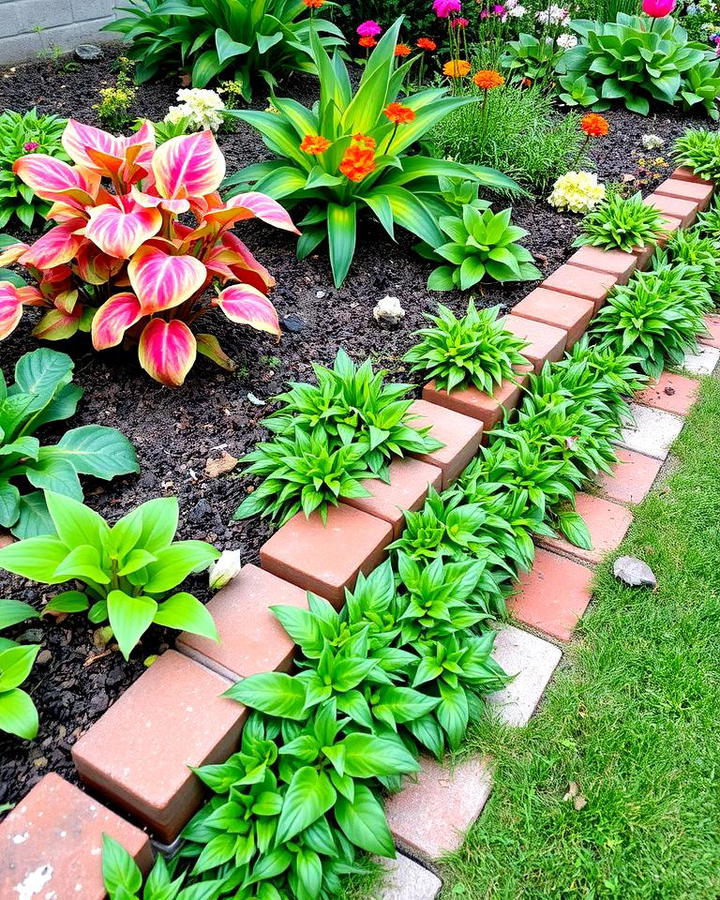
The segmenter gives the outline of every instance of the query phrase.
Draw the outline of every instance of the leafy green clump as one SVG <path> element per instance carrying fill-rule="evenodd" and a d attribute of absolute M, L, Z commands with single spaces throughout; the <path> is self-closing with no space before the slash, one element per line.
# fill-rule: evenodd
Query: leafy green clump
<path fill-rule="evenodd" d="M 720 204 L 716 199 L 710 207 L 699 214 L 696 222 L 691 230 L 699 233 L 714 240 L 718 240 L 718 235 L 720 235 Z"/>
<path fill-rule="evenodd" d="M 25 682 L 31 671 L 40 648 L 39 644 L 22 645 L 9 639 L 0 637 L 0 731 L 15 735 L 27 740 L 31 740 L 36 737 L 39 725 L 37 710 L 31 697 L 21 686 Z M 31 618 L 38 618 L 40 614 L 30 605 L 17 600 L 0 598 L 0 631 Z"/>
<path fill-rule="evenodd" d="M 707 289 L 716 302 L 720 297 L 720 232 L 706 236 L 702 230 L 682 228 L 676 231 L 668 242 L 665 253 L 662 257 L 658 256 L 658 260 L 666 258 L 675 263 L 679 263 L 700 269 Z"/>
<path fill-rule="evenodd" d="M 677 163 L 690 169 L 698 176 L 711 180 L 720 180 L 720 132 L 703 129 L 687 129 L 675 142 L 673 148 L 673 155 Z"/>
<path fill-rule="evenodd" d="M 647 246 L 655 246 L 665 235 L 662 213 L 653 206 L 643 202 L 642 194 L 638 193 L 628 199 L 616 193 L 611 194 L 594 209 L 585 216 L 582 223 L 582 232 L 573 243 L 574 247 L 589 245 L 599 247 L 605 250 L 617 249 L 630 252 L 634 249 Z"/>

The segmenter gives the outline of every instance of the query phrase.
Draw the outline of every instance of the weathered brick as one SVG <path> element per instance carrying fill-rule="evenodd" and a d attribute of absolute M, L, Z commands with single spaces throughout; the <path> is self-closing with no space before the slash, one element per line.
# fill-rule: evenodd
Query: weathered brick
<path fill-rule="evenodd" d="M 588 549 L 575 546 L 562 537 L 555 538 L 541 537 L 538 543 L 549 549 L 559 551 L 588 562 L 599 563 L 606 554 L 614 550 L 620 545 L 632 522 L 632 513 L 625 507 L 601 498 L 580 492 L 576 496 L 576 509 L 585 521 L 591 538 L 592 548 Z"/>
<path fill-rule="evenodd" d="M 609 498 L 617 501 L 638 504 L 647 496 L 662 466 L 661 461 L 634 451 L 619 447 L 615 450 L 619 461 L 613 466 L 611 474 L 602 473 L 596 477 L 596 482 L 601 491 Z"/>
<path fill-rule="evenodd" d="M 541 287 L 566 294 L 571 294 L 593 302 L 596 312 L 605 303 L 608 293 L 617 283 L 616 277 L 608 273 L 600 273 L 573 266 L 563 265 L 545 279 Z"/>
<path fill-rule="evenodd" d="M 683 419 L 670 413 L 632 403 L 629 408 L 634 420 L 623 427 L 619 443 L 629 449 L 634 450 L 652 457 L 663 460 L 667 457 L 672 444 L 679 434 L 683 426 Z"/>
<path fill-rule="evenodd" d="M 449 486 L 469 463 L 477 452 L 481 442 L 483 427 L 481 421 L 424 400 L 417 400 L 412 404 L 411 413 L 418 417 L 413 424 L 417 426 L 431 425 L 431 435 L 446 446 L 426 454 L 419 454 L 417 458 L 441 468 L 443 473 L 442 480 L 443 488 Z"/>
<path fill-rule="evenodd" d="M 701 184 L 714 185 L 714 182 L 695 174 L 691 169 L 684 167 L 679 167 L 674 170 L 671 176 L 674 179 L 679 179 L 685 181 L 695 182 Z"/>
<path fill-rule="evenodd" d="M 671 177 L 655 188 L 655 193 L 696 203 L 700 211 L 707 208 L 713 196 L 713 186 L 709 184 L 702 184 L 697 182 Z"/>
<path fill-rule="evenodd" d="M 504 319 L 504 328 L 529 343 L 522 351 L 523 356 L 532 364 L 535 371 L 539 372 L 546 361 L 554 362 L 561 359 L 567 342 L 568 334 L 566 330 L 515 314 L 511 314 Z"/>
<path fill-rule="evenodd" d="M 633 254 L 636 259 L 636 265 L 638 270 L 646 270 L 649 266 L 654 254 L 656 248 L 652 245 L 646 245 L 646 246 L 634 249 Z"/>
<path fill-rule="evenodd" d="M 377 900 L 435 900 L 442 886 L 440 879 L 432 872 L 410 859 L 402 853 L 398 853 L 397 857 L 393 860 L 384 858 L 380 860 L 387 873 Z"/>
<path fill-rule="evenodd" d="M 614 276 L 619 284 L 626 284 L 637 267 L 637 258 L 633 252 L 625 252 L 617 249 L 606 250 L 593 246 L 583 246 L 567 259 L 566 264 L 594 271 L 608 273 Z"/>
<path fill-rule="evenodd" d="M 568 294 L 563 294 L 540 287 L 534 290 L 512 309 L 511 315 L 517 315 L 563 329 L 567 332 L 566 349 L 570 348 L 586 331 L 594 312 L 594 302 Z"/>
<path fill-rule="evenodd" d="M 663 247 L 676 231 L 684 226 L 682 219 L 676 216 L 664 215 L 662 218 L 662 226 L 667 235 L 659 239 L 658 244 Z"/>
<path fill-rule="evenodd" d="M 720 316 L 706 315 L 705 320 L 709 335 L 701 335 L 697 338 L 701 344 L 716 348 L 720 348 Z"/>
<path fill-rule="evenodd" d="M 230 682 L 184 655 L 169 649 L 128 689 L 73 747 L 72 755 L 79 774 L 84 781 L 149 826 L 155 836 L 165 843 L 171 843 L 200 805 L 203 795 L 202 784 L 188 767 L 224 761 L 234 752 L 247 711 L 240 703 L 220 696 L 230 686 Z"/>
<path fill-rule="evenodd" d="M 642 391 L 635 395 L 635 401 L 640 404 L 684 416 L 688 414 L 697 397 L 699 389 L 699 382 L 691 378 L 667 372 L 663 372 L 658 380 L 650 384 Z"/>
<path fill-rule="evenodd" d="M 527 374 L 517 373 L 516 382 L 506 380 L 490 394 L 483 392 L 474 387 L 470 387 L 454 390 L 450 393 L 444 390 L 438 390 L 433 380 L 423 388 L 423 399 L 479 420 L 482 422 L 484 433 L 491 430 L 502 419 L 504 412 L 516 408 L 521 395 L 522 386 L 527 380 Z"/>
<path fill-rule="evenodd" d="M 698 206 L 694 201 L 685 200 L 656 193 L 653 193 L 644 198 L 643 202 L 648 205 L 653 206 L 667 216 L 679 219 L 684 228 L 693 223 L 697 216 Z"/>

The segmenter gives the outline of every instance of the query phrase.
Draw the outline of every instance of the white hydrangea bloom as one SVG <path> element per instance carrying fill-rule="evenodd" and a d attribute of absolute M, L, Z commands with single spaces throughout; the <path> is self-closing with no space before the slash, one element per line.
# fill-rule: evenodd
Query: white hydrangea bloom
<path fill-rule="evenodd" d="M 561 33 L 557 38 L 557 46 L 564 50 L 568 50 L 577 46 L 578 41 L 575 35 L 568 33 Z"/>
<path fill-rule="evenodd" d="M 509 16 L 517 18 L 520 18 L 527 14 L 527 8 L 519 4 L 517 4 L 511 7 L 507 7 L 507 3 L 506 5 L 507 11 Z"/>
<path fill-rule="evenodd" d="M 596 174 L 584 171 L 569 171 L 555 181 L 552 192 L 548 198 L 548 203 L 559 210 L 567 210 L 577 213 L 587 213 L 606 197 L 606 193 L 604 185 L 598 182 Z"/>
<path fill-rule="evenodd" d="M 223 123 L 224 119 L 222 112 L 226 107 L 220 95 L 213 90 L 185 88 L 177 91 L 178 105 L 170 108 L 165 119 L 168 122 L 175 122 L 182 117 L 187 117 L 190 121 L 192 127 L 198 130 L 211 129 L 215 132 Z"/>

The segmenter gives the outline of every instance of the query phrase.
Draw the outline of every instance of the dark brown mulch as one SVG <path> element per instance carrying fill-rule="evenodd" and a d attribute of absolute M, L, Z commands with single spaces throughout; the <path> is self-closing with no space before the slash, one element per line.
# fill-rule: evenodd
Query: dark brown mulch
<path fill-rule="evenodd" d="M 266 410 L 252 399 L 268 400 L 286 381 L 310 378 L 312 361 L 330 363 L 341 345 L 357 360 L 370 356 L 399 380 L 406 376 L 401 356 L 412 342 L 412 331 L 423 325 L 423 312 L 434 310 L 438 299 L 460 312 L 467 298 L 427 293 L 423 285 L 432 266 L 411 253 L 412 241 L 404 235 L 395 246 L 377 225 L 364 223 L 360 231 L 358 253 L 344 288 L 335 290 L 324 253 L 298 263 L 287 235 L 253 223 L 239 229 L 243 238 L 279 281 L 272 297 L 281 315 L 300 319 L 300 331 L 285 334 L 279 347 L 267 337 L 232 326 L 218 315 L 210 327 L 239 366 L 236 374 L 225 373 L 201 359 L 183 388 L 172 391 L 153 382 L 141 371 L 133 355 L 92 352 L 84 339 L 61 346 L 76 360 L 76 380 L 87 390 L 74 424 L 111 424 L 122 430 L 137 448 L 142 474 L 105 485 L 87 485 L 88 502 L 112 520 L 154 495 L 178 495 L 182 511 L 180 537 L 211 540 L 221 548 L 240 548 L 245 562 L 254 562 L 270 528 L 264 523 L 231 521 L 248 483 L 236 474 L 213 479 L 204 476 L 205 462 L 224 450 L 239 458 L 264 434 L 259 422 Z M 17 800 L 48 770 L 75 779 L 69 751 L 74 741 L 142 671 L 142 658 L 162 649 L 163 633 L 148 638 L 127 665 L 117 652 L 97 657 L 90 625 L 80 617 L 57 624 L 50 621 L 15 627 L 7 636 L 41 643 L 45 652 L 27 684 L 40 710 L 41 726 L 37 739 L 29 743 L 0 735 L 0 804 Z M 98 125 L 94 110 L 98 89 L 112 83 L 112 49 L 103 62 L 69 71 L 40 62 L 0 72 L 0 106 L 21 110 L 36 108 Z M 636 158 L 643 155 L 639 139 L 646 131 L 660 134 L 669 144 L 690 122 L 674 112 L 645 119 L 622 111 L 611 113 L 612 135 L 592 147 L 601 180 L 621 180 L 623 175 L 637 172 Z M 516 206 L 514 220 L 530 232 L 527 242 L 544 274 L 551 272 L 566 259 L 577 230 L 577 218 L 555 212 L 544 203 L 525 202 Z M 269 155 L 255 132 L 244 126 L 218 137 L 230 171 Z M 140 87 L 133 113 L 162 119 L 180 84 L 178 73 L 169 73 L 162 82 Z M 8 375 L 17 359 L 36 344 L 30 336 L 34 317 L 29 313 L 12 337 L 0 345 L 2 368 Z M 399 296 L 407 314 L 399 330 L 379 329 L 372 317 L 373 306 L 385 294 Z M 490 286 L 480 299 L 482 304 L 512 308 L 533 285 Z M 0 573 L 0 594 L 40 604 L 45 591 L 20 579 Z M 294 79 L 285 92 L 305 102 L 312 101 L 313 80 Z M 646 180 L 655 183 L 669 171 L 667 164 Z M 203 581 L 197 578 L 198 593 L 204 597 Z"/>

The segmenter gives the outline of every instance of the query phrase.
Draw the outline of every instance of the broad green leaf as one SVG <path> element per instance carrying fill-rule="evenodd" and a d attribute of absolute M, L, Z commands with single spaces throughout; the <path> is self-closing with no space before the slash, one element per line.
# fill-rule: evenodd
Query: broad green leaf
<path fill-rule="evenodd" d="M 22 576 L 31 580 L 46 584 L 59 584 L 65 579 L 55 577 L 55 572 L 65 559 L 68 553 L 68 549 L 63 542 L 56 538 L 46 537 L 33 537 L 9 545 L 0 549 L 0 568 Z"/>
<path fill-rule="evenodd" d="M 356 243 L 356 228 L 357 208 L 354 203 L 345 206 L 335 203 L 328 203 L 327 216 L 327 224 L 329 248 L 331 266 L 336 287 L 341 287 L 346 277 L 354 256 Z"/>
<path fill-rule="evenodd" d="M 161 625 L 191 632 L 219 642 L 217 629 L 209 611 L 200 601 L 191 594 L 186 592 L 178 592 L 159 604 L 154 619 L 155 623 Z"/>
<path fill-rule="evenodd" d="M 109 533 L 109 528 L 102 516 L 82 503 L 65 496 L 60 495 L 50 491 L 45 491 L 46 502 L 58 536 L 70 548 L 82 544 L 88 544 L 99 550 L 103 547 Z"/>
<path fill-rule="evenodd" d="M 224 695 L 239 701 L 249 707 L 273 716 L 302 721 L 308 716 L 305 710 L 306 696 L 306 689 L 302 681 L 284 673 L 273 672 L 256 674 L 242 680 L 227 690 Z"/>
<path fill-rule="evenodd" d="M 277 828 L 277 841 L 283 843 L 288 841 L 319 818 L 331 808 L 336 800 L 337 794 L 325 773 L 319 773 L 310 767 L 303 767 L 295 772 L 289 784 L 284 800 Z"/>
<path fill-rule="evenodd" d="M 142 886 L 142 873 L 127 850 L 118 842 L 107 834 L 103 832 L 102 872 L 105 889 L 113 896 L 120 888 L 126 891 L 131 895 L 136 894 Z"/>
<path fill-rule="evenodd" d="M 31 698 L 25 691 L 14 689 L 0 694 L 0 730 L 13 734 L 27 740 L 31 740 L 36 737 L 38 730 L 38 714 Z"/>
<path fill-rule="evenodd" d="M 28 676 L 36 659 L 41 645 L 18 645 L 0 652 L 0 692 L 11 690 L 22 684 Z"/>
<path fill-rule="evenodd" d="M 73 429 L 65 433 L 54 449 L 61 450 L 65 459 L 69 460 L 79 474 L 91 475 L 105 480 L 109 480 L 119 475 L 139 472 L 139 465 L 135 451 L 132 445 L 117 429 L 105 426 L 89 425 Z"/>
<path fill-rule="evenodd" d="M 337 798 L 334 811 L 337 822 L 345 836 L 355 845 L 368 852 L 391 858 L 395 857 L 394 843 L 389 830 L 383 807 L 366 785 L 356 783 L 354 802 L 349 802 L 343 795 Z"/>
<path fill-rule="evenodd" d="M 40 618 L 40 613 L 29 604 L 10 598 L 6 599 L 0 598 L 0 630 L 19 623 L 31 618 Z"/>
<path fill-rule="evenodd" d="M 192 572 L 207 568 L 221 554 L 214 547 L 202 541 L 178 541 L 164 549 L 160 549 L 154 554 L 157 558 L 156 562 L 150 563 L 145 569 L 146 577 L 142 582 L 145 591 L 149 593 L 162 593 L 175 587 L 181 582 Z"/>
<path fill-rule="evenodd" d="M 157 603 L 151 598 L 143 596 L 133 597 L 119 590 L 109 592 L 107 599 L 107 605 L 109 621 L 121 651 L 126 660 L 129 659 L 130 654 L 142 635 L 152 623 L 157 610 Z"/>

